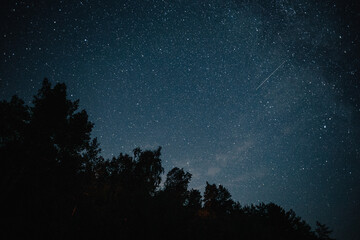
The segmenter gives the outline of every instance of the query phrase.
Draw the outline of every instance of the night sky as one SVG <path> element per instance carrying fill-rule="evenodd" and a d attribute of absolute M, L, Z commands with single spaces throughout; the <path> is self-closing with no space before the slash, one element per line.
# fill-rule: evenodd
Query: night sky
<path fill-rule="evenodd" d="M 206 182 L 223 184 L 230 191 L 234 200 L 242 204 L 275 202 L 287 210 L 292 209 L 313 227 L 316 219 L 334 229 L 333 236 L 343 240 L 358 239 L 360 220 L 360 90 L 359 68 L 360 38 L 357 28 L 360 24 L 360 8 L 358 2 L 281 0 L 263 1 L 218 0 L 210 1 L 182 0 L 44 1 L 1 1 L 0 10 L 1 29 L 0 41 L 0 98 L 9 100 L 16 93 L 29 104 L 46 76 L 52 83 L 65 82 L 68 88 L 68 97 L 73 100 L 80 99 L 80 107 L 86 110 L 95 126 L 92 135 L 101 142 L 102 154 L 107 159 L 122 153 L 130 153 L 136 146 L 150 150 L 162 145 L 162 158 L 165 172 L 176 166 L 192 173 L 191 187 L 203 190 Z"/>

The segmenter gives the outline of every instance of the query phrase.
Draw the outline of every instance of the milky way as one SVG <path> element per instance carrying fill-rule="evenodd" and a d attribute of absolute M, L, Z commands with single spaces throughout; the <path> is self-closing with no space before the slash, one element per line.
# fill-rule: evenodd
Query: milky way
<path fill-rule="evenodd" d="M 232 194 L 233 199 L 243 204 L 275 202 L 288 210 L 292 209 L 313 226 L 317 220 L 331 227 L 338 239 L 357 239 L 360 222 L 360 134 L 359 31 L 355 28 L 360 26 L 359 3 L 332 1 L 187 1 L 183 0 L 81 1 L 25 1 L 1 2 L 0 69 L 0 91 L 3 100 L 16 93 L 30 104 L 32 97 L 40 87 L 43 78 L 48 77 L 52 83 L 66 82 L 69 99 L 80 99 L 80 107 L 86 109 L 95 125 L 92 136 L 99 139 L 104 157 L 109 158 L 123 152 L 130 153 L 136 146 L 150 150 L 162 145 L 162 159 L 166 172 L 176 165 L 192 173 L 191 186 L 202 190 L 206 182 L 223 184 Z"/>

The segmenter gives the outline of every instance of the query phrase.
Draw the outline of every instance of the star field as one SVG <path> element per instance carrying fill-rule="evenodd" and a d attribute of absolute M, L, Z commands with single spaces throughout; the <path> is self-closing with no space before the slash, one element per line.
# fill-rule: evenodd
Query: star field
<path fill-rule="evenodd" d="M 80 106 L 86 110 L 95 126 L 92 136 L 99 139 L 104 157 L 109 158 L 123 152 L 129 153 L 136 147 L 151 149 L 162 145 L 162 158 L 166 173 L 174 166 L 181 167 L 192 174 L 191 186 L 203 190 L 206 181 L 223 184 L 232 194 L 233 199 L 243 204 L 271 201 L 294 211 L 312 225 L 318 220 L 334 230 L 334 237 L 341 239 L 355 239 L 359 233 L 356 228 L 360 223 L 360 134 L 359 31 L 355 29 L 360 23 L 358 3 L 334 1 L 289 1 L 285 0 L 267 1 L 162 1 L 8 1 L 1 3 L 0 68 L 0 92 L 3 100 L 16 93 L 29 104 L 45 76 L 52 82 L 66 82 L 69 99 L 80 99 Z"/>

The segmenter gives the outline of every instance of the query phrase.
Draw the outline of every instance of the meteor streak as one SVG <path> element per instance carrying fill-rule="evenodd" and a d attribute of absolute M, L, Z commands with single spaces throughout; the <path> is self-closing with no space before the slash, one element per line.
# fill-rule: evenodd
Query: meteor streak
<path fill-rule="evenodd" d="M 257 90 L 272 76 L 286 61 L 286 60 L 282 62 L 269 76 L 255 89 Z"/>

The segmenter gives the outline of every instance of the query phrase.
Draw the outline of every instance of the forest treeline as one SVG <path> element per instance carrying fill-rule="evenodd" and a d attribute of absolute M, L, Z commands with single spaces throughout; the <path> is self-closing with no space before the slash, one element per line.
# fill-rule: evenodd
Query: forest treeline
<path fill-rule="evenodd" d="M 125 154 L 105 160 L 100 154 L 100 147 L 96 138 L 91 138 L 92 125 L 85 110 L 78 110 L 79 101 L 72 101 L 67 98 L 65 84 L 56 84 L 53 88 L 47 79 L 33 99 L 32 106 L 27 106 L 18 96 L 13 96 L 10 101 L 2 100 L 0 104 L 1 214 L 2 224 L 1 239 L 21 238 L 32 239 L 243 239 L 285 239 L 318 240 L 330 239 L 328 226 L 318 223 L 314 230 L 291 210 L 287 211 L 274 203 L 243 206 L 233 200 L 228 190 L 221 185 L 206 183 L 205 191 L 203 195 L 197 189 L 189 189 L 191 174 L 175 167 L 167 173 L 162 187 L 160 185 L 164 171 L 161 162 L 161 148 L 154 150 L 142 150 L 136 147 L 131 155 Z"/>

